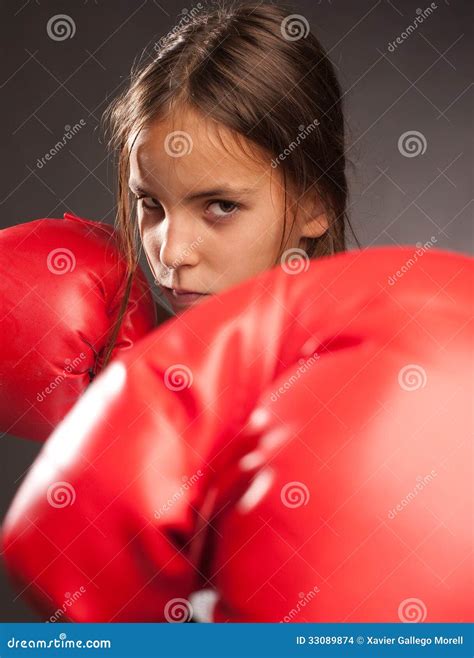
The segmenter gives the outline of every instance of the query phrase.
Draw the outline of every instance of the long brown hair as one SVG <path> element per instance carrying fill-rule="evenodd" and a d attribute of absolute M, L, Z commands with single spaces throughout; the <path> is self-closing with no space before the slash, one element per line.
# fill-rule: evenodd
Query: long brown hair
<path fill-rule="evenodd" d="M 299 200 L 311 193 L 317 194 L 323 203 L 329 226 L 327 231 L 319 237 L 307 239 L 306 252 L 311 259 L 346 250 L 346 229 L 350 228 L 356 244 L 360 247 L 349 220 L 346 209 L 348 192 L 346 176 L 345 127 L 342 92 L 332 64 L 319 41 L 310 31 L 306 19 L 283 4 L 276 5 L 269 2 L 221 2 L 206 6 L 200 3 L 183 16 L 174 29 L 152 46 L 151 52 L 144 51 L 141 61 L 133 65 L 128 88 L 108 106 L 104 114 L 106 128 L 110 132 L 109 145 L 118 157 L 118 202 L 116 224 L 120 245 L 127 263 L 130 278 L 138 265 L 139 241 L 137 222 L 133 220 L 133 201 L 128 185 L 130 151 L 139 131 L 156 120 L 164 119 L 181 108 L 193 108 L 271 155 L 273 165 L 280 168 L 284 185 L 285 210 L 280 248 L 275 264 L 280 258 L 287 226 L 288 198 L 297 212 Z M 128 303 L 124 298 L 123 311 Z"/>

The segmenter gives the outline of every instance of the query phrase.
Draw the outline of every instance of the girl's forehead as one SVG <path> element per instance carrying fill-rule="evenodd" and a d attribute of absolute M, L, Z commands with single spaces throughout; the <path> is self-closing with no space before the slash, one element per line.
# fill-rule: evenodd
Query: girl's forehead
<path fill-rule="evenodd" d="M 220 123 L 193 110 L 175 112 L 164 118 L 156 119 L 128 141 L 132 147 L 131 154 L 131 162 L 147 168 L 177 167 L 184 168 L 188 166 L 192 168 L 198 167 L 206 170 L 227 169 L 239 172 L 263 173 L 271 164 L 271 156 L 243 135 L 239 134 Z"/>
<path fill-rule="evenodd" d="M 136 188 L 141 188 L 161 199 L 181 199 L 192 190 L 223 188 L 244 189 L 251 195 L 263 192 L 268 195 L 280 176 L 271 166 L 271 159 L 264 154 L 256 152 L 251 144 L 245 143 L 226 128 L 193 116 L 183 116 L 154 122 L 138 134 L 130 155 L 130 180 Z"/>

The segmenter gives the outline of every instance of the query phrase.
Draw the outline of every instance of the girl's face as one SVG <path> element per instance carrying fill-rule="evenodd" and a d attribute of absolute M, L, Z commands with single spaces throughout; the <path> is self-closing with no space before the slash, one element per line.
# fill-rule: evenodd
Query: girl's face
<path fill-rule="evenodd" d="M 206 295 L 218 293 L 273 266 L 278 255 L 284 222 L 284 191 L 280 172 L 270 166 L 271 158 L 260 153 L 257 162 L 255 148 L 242 138 L 240 143 L 245 152 L 238 148 L 233 134 L 190 110 L 180 115 L 178 126 L 170 121 L 156 122 L 140 133 L 133 146 L 130 158 L 130 187 L 138 199 L 137 216 L 142 243 L 154 276 L 174 312 L 178 313 L 206 299 Z M 290 212 L 284 246 L 284 250 L 304 246 L 304 238 L 320 235 L 327 229 L 326 218 L 318 204 L 311 203 L 307 211 L 298 213 L 295 224 L 291 229 L 293 217 Z"/>

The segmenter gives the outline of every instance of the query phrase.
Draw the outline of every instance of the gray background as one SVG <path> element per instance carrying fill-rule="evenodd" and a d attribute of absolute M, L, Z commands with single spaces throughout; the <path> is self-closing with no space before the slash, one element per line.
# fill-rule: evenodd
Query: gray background
<path fill-rule="evenodd" d="M 435 236 L 437 247 L 472 254 L 471 190 L 472 186 L 472 53 L 472 12 L 469 0 L 438 0 L 432 14 L 391 54 L 387 47 L 415 20 L 417 8 L 426 9 L 430 2 L 409 2 L 331 0 L 294 2 L 295 12 L 303 15 L 330 54 L 345 92 L 346 114 L 350 129 L 348 140 L 351 220 L 362 246 L 424 242 Z M 101 135 L 100 118 L 109 100 L 125 85 L 133 60 L 180 21 L 182 8 L 190 9 L 198 3 L 109 0 L 61 2 L 39 0 L 1 2 L 0 35 L 4 55 L 0 60 L 0 76 L 3 154 L 0 196 L 0 224 L 1 228 L 42 217 L 61 217 L 64 212 L 113 223 L 115 192 L 114 168 Z M 13 494 L 41 446 L 4 435 L 0 442 L 0 518 L 4 516 Z M 0 569 L 0 621 L 31 621 L 37 619 L 8 584 L 5 573 Z M 57 42 L 48 36 L 46 26 L 51 16 L 67 13 L 77 26 L 73 38 Z M 420 131 L 426 140 L 425 154 L 406 158 L 398 149 L 399 136 L 408 131 Z M 42 169 L 35 164 L 64 136 L 65 128 L 82 121 L 86 124 Z"/>

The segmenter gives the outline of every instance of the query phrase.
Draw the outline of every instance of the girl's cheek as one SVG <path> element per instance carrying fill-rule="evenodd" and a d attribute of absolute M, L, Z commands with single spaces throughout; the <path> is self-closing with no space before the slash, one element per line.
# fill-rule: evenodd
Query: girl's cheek
<path fill-rule="evenodd" d="M 156 232 L 156 227 L 153 227 L 153 223 L 148 220 L 145 213 L 139 213 L 137 216 L 138 229 L 142 243 L 145 249 L 150 249 L 153 242 L 155 242 L 157 238 Z"/>

